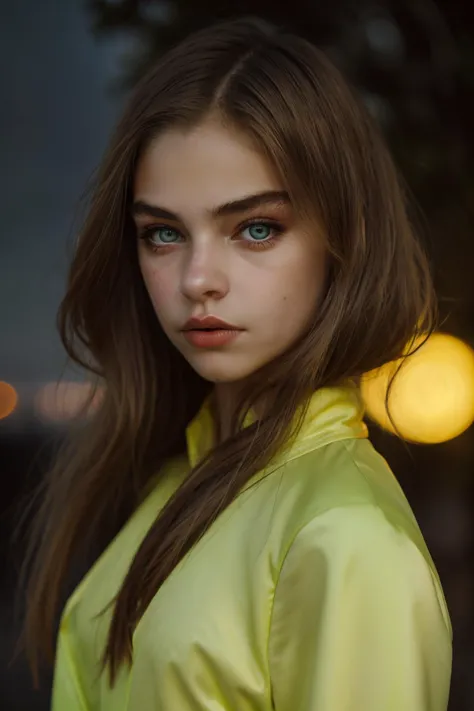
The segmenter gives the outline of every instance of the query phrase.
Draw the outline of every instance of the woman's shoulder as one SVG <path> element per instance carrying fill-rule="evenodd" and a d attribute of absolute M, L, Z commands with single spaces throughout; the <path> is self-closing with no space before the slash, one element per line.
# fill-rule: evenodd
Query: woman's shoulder
<path fill-rule="evenodd" d="M 275 507 L 275 525 L 280 538 L 280 569 L 289 558 L 300 562 L 306 560 L 305 551 L 330 565 L 336 564 L 337 560 L 357 563 L 361 558 L 397 565 L 407 571 L 426 570 L 443 602 L 443 597 L 438 573 L 409 502 L 388 464 L 367 439 L 348 439 L 332 443 L 294 459 L 281 468 L 281 474 L 275 482 L 278 493 L 278 503 Z"/>
<path fill-rule="evenodd" d="M 370 440 L 353 438 L 330 443 L 289 464 L 294 466 L 296 473 L 295 484 L 299 481 L 302 488 L 314 489 L 317 494 L 317 501 L 312 500 L 317 509 L 325 509 L 337 506 L 360 504 L 371 504 L 379 509 L 403 512 L 411 517 L 413 514 L 405 495 L 394 473 L 385 458 L 375 449 Z"/>
<path fill-rule="evenodd" d="M 378 535 L 379 530 L 396 529 L 403 532 L 429 560 L 429 553 L 412 509 L 401 487 L 387 462 L 374 448 L 368 439 L 348 439 L 331 443 L 287 462 L 272 474 L 273 480 L 271 486 L 275 489 L 274 510 L 285 530 L 285 537 L 288 543 L 308 524 L 315 520 L 325 520 L 326 528 L 331 527 L 331 535 L 345 536 L 354 534 L 360 520 L 364 520 L 364 531 L 371 527 L 373 535 Z"/>

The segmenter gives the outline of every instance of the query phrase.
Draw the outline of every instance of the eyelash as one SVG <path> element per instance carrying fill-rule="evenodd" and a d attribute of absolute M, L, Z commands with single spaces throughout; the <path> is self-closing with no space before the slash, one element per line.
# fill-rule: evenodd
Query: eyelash
<path fill-rule="evenodd" d="M 237 231 L 239 233 L 248 228 L 255 225 L 263 225 L 268 227 L 272 230 L 273 235 L 264 241 L 258 241 L 242 240 L 246 243 L 246 247 L 253 250 L 259 250 L 268 249 L 274 246 L 278 238 L 284 231 L 284 226 L 275 221 L 266 219 L 255 219 L 244 222 L 240 225 Z M 143 228 L 139 233 L 138 238 L 144 240 L 151 251 L 157 253 L 167 247 L 173 246 L 178 243 L 164 243 L 160 245 L 155 244 L 150 240 L 153 233 L 160 229 L 172 229 L 179 234 L 180 231 L 163 224 L 154 224 Z"/>

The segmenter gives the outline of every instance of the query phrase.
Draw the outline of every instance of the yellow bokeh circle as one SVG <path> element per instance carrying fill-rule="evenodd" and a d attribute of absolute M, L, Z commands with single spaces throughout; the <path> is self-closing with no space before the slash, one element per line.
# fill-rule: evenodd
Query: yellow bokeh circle
<path fill-rule="evenodd" d="M 454 438 L 467 429 L 474 420 L 474 351 L 465 343 L 456 337 L 442 333 L 435 333 L 413 354 L 407 358 L 395 379 L 389 398 L 389 410 L 399 434 L 407 440 L 423 443 L 438 443 Z M 366 374 L 362 379 L 361 390 L 369 417 L 390 432 L 395 432 L 385 409 L 385 396 L 389 380 L 397 365 L 398 361 Z"/>

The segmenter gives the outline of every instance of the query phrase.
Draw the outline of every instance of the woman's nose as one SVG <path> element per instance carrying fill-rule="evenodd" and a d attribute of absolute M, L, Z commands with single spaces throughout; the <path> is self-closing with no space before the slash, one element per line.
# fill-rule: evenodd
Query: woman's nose
<path fill-rule="evenodd" d="M 220 245 L 208 244 L 197 247 L 191 247 L 188 258 L 185 262 L 181 279 L 181 291 L 186 298 L 193 301 L 203 301 L 210 298 L 221 299 L 226 295 L 229 289 L 229 285 L 224 256 Z"/>

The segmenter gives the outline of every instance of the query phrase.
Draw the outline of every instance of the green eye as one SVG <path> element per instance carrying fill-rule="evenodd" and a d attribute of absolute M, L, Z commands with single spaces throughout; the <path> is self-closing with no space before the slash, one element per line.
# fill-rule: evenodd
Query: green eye
<path fill-rule="evenodd" d="M 263 223 L 255 223 L 245 228 L 244 232 L 247 231 L 250 236 L 252 240 L 259 241 L 265 240 L 269 238 L 272 234 L 272 228 L 270 225 Z"/>
<path fill-rule="evenodd" d="M 178 232 L 172 228 L 166 227 L 154 229 L 153 236 L 156 236 L 159 242 L 168 244 L 169 243 L 173 243 L 180 236 Z"/>

